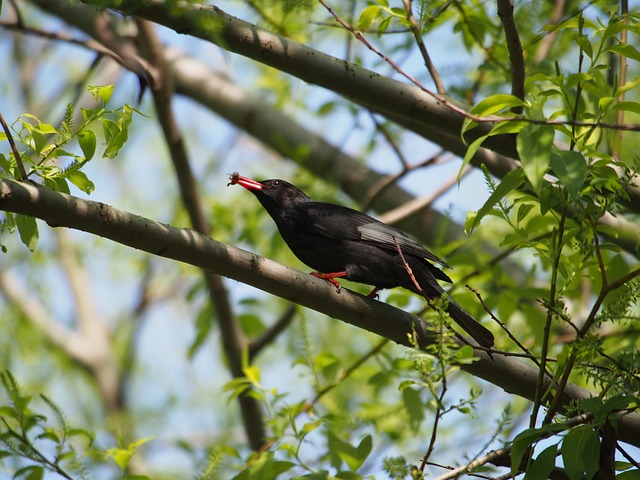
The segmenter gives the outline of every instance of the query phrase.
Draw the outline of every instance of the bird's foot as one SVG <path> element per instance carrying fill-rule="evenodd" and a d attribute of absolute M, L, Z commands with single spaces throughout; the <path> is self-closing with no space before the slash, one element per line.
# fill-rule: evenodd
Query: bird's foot
<path fill-rule="evenodd" d="M 318 278 L 326 280 L 335 285 L 339 293 L 342 287 L 342 286 L 335 278 L 345 277 L 347 274 L 346 270 L 341 272 L 328 273 L 324 274 L 316 272 L 310 272 L 311 275 Z"/>
<path fill-rule="evenodd" d="M 378 291 L 381 289 L 377 287 L 375 287 L 367 296 L 370 298 L 377 299 L 378 297 Z"/>

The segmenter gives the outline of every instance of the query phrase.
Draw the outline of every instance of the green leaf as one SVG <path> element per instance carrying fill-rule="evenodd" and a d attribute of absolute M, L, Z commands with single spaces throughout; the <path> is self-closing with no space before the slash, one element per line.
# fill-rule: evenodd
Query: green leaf
<path fill-rule="evenodd" d="M 38 241 L 39 235 L 36 219 L 26 215 L 16 214 L 16 223 L 22 242 L 33 252 L 35 249 Z"/>
<path fill-rule="evenodd" d="M 575 40 L 578 45 L 583 51 L 583 52 L 589 56 L 589 58 L 593 58 L 593 49 L 589 39 L 590 38 L 585 35 L 579 35 Z"/>
<path fill-rule="evenodd" d="M 211 305 L 208 301 L 199 311 L 195 321 L 196 333 L 196 337 L 190 346 L 188 352 L 188 358 L 192 359 L 206 340 L 213 326 L 215 316 Z"/>
<path fill-rule="evenodd" d="M 488 136 L 511 134 L 517 134 L 530 123 L 525 121 L 511 120 L 506 120 L 500 122 L 493 127 L 490 132 Z"/>
<path fill-rule="evenodd" d="M 252 463 L 250 467 L 246 469 L 232 479 L 235 480 L 274 480 L 281 474 L 289 470 L 295 466 L 293 462 L 274 460 L 273 456 L 273 452 L 266 452 L 261 455 Z"/>
<path fill-rule="evenodd" d="M 518 134 L 528 123 L 523 121 L 507 120 L 496 124 L 487 135 L 482 136 L 474 140 L 469 146 L 463 159 L 463 162 L 459 171 L 458 180 L 459 182 L 465 166 L 469 163 L 478 150 L 487 138 L 496 135 Z M 464 140 L 464 134 L 476 126 L 478 124 L 466 118 L 462 128 L 463 142 Z"/>
<path fill-rule="evenodd" d="M 358 28 L 364 30 L 369 29 L 382 10 L 382 7 L 378 5 L 370 5 L 365 7 L 361 13 L 358 23 Z"/>
<path fill-rule="evenodd" d="M 325 380 L 330 383 L 334 383 L 339 380 L 337 379 L 342 367 L 342 363 L 336 356 L 329 352 L 323 352 L 318 354 L 314 360 L 315 368 L 321 372 Z"/>
<path fill-rule="evenodd" d="M 44 177 L 44 185 L 49 188 L 55 191 L 58 191 L 63 193 L 70 194 L 69 187 L 67 183 L 67 179 L 59 175 L 51 178 Z"/>
<path fill-rule="evenodd" d="M 3 171 L 8 173 L 12 171 L 11 170 L 15 168 L 16 166 L 15 160 L 11 161 L 9 161 L 5 155 L 0 153 L 0 172 Z"/>
<path fill-rule="evenodd" d="M 313 422 L 309 422 L 304 424 L 301 430 L 303 433 L 307 434 L 315 430 L 324 423 L 324 420 L 320 419 Z"/>
<path fill-rule="evenodd" d="M 625 102 L 621 102 L 617 104 L 613 107 L 613 110 L 618 110 L 629 111 L 635 113 L 640 114 L 640 103 L 636 102 L 626 101 Z"/>
<path fill-rule="evenodd" d="M 119 119 L 115 122 L 103 118 L 102 121 L 105 136 L 107 143 L 103 157 L 108 158 L 115 158 L 128 139 L 128 129 L 132 121 L 133 110 L 129 105 L 124 105 L 122 108 Z"/>
<path fill-rule="evenodd" d="M 246 377 L 238 377 L 240 378 L 235 378 L 226 383 L 223 387 L 223 391 L 227 392 L 231 392 L 230 397 L 228 400 L 228 403 L 239 395 L 251 388 L 251 385 L 249 381 Z"/>
<path fill-rule="evenodd" d="M 518 208 L 517 217 L 516 223 L 519 225 L 527 216 L 529 213 L 534 207 L 535 206 L 529 203 L 524 203 Z"/>
<path fill-rule="evenodd" d="M 524 128 L 517 137 L 517 148 L 524 171 L 528 179 L 535 191 L 539 193 L 541 188 L 543 177 L 548 170 L 551 158 L 551 150 L 554 138 L 555 131 L 553 127 L 548 125 L 537 125 L 531 124 Z"/>
<path fill-rule="evenodd" d="M 616 475 L 616 480 L 640 480 L 640 470 L 636 469 L 633 469 Z"/>
<path fill-rule="evenodd" d="M 548 447 L 543 451 L 537 457 L 528 468 L 525 475 L 524 480 L 546 480 L 555 466 L 557 450 L 557 445 L 554 444 Z"/>
<path fill-rule="evenodd" d="M 591 430 L 591 433 L 587 436 L 583 451 L 583 462 L 585 466 L 585 475 L 588 480 L 592 479 L 600 468 L 599 462 L 600 458 L 600 438 L 598 434 L 595 430 Z"/>
<path fill-rule="evenodd" d="M 425 407 L 420 397 L 419 391 L 412 388 L 404 388 L 402 391 L 402 396 L 405 407 L 409 416 L 409 424 L 413 432 L 417 432 L 419 429 L 421 424 L 424 419 L 425 415 L 424 411 Z"/>
<path fill-rule="evenodd" d="M 552 433 L 563 430 L 565 427 L 559 424 L 549 424 L 539 428 L 532 428 L 523 431 L 515 437 L 512 443 L 511 468 L 511 472 L 512 476 L 515 476 L 519 469 L 523 459 L 524 454 L 526 453 L 533 443 Z"/>
<path fill-rule="evenodd" d="M 95 438 L 95 433 L 91 431 L 85 429 L 79 428 L 70 428 L 68 431 L 68 435 L 71 437 L 84 437 L 88 440 L 89 446 L 93 445 Z"/>
<path fill-rule="evenodd" d="M 133 454 L 133 452 L 127 449 L 115 448 L 116 449 L 111 449 L 105 452 L 106 458 L 112 458 L 115 462 L 122 470 L 126 469 L 131 458 Z"/>
<path fill-rule="evenodd" d="M 488 135 L 484 135 L 474 140 L 468 147 L 464 157 L 463 162 L 459 171 L 458 178 L 458 182 L 460 181 L 463 170 L 464 172 L 464 168 L 468 164 L 475 155 L 477 151 L 481 146 L 484 141 L 490 136 Z"/>
<path fill-rule="evenodd" d="M 608 96 L 604 96 L 598 99 L 598 107 L 601 112 L 608 112 L 614 103 L 616 99 L 614 97 Z M 632 103 L 634 102 L 630 102 L 628 103 Z"/>
<path fill-rule="evenodd" d="M 583 84 L 588 81 L 592 80 L 593 78 L 592 76 L 586 73 L 575 73 L 568 76 L 566 84 L 567 88 L 572 88 L 579 84 Z"/>
<path fill-rule="evenodd" d="M 634 60 L 637 62 L 640 62 L 640 52 L 636 48 L 629 44 L 616 44 L 618 45 L 613 45 L 608 48 L 608 50 Z"/>
<path fill-rule="evenodd" d="M 34 127 L 31 131 L 31 135 L 32 141 L 30 145 L 33 149 L 37 155 L 40 155 L 42 151 L 47 144 L 47 140 L 45 135 L 41 131 Z"/>
<path fill-rule="evenodd" d="M 562 456 L 565 470 L 570 480 L 582 480 L 586 473 L 595 474 L 598 468 L 599 460 L 599 436 L 591 426 L 580 426 L 571 430 L 564 439 L 562 445 Z M 586 479 L 590 480 L 591 476 Z"/>
<path fill-rule="evenodd" d="M 259 367 L 255 365 L 248 365 L 243 367 L 243 372 L 246 377 L 252 384 L 257 385 L 260 383 L 261 377 L 261 373 Z"/>
<path fill-rule="evenodd" d="M 359 474 L 353 472 L 347 471 L 341 471 L 337 473 L 336 474 L 334 478 L 340 480 L 362 480 L 363 477 Z"/>
<path fill-rule="evenodd" d="M 579 402 L 578 401 L 577 407 L 583 410 L 593 413 L 596 422 L 603 422 L 609 415 L 613 411 L 629 408 L 633 402 L 632 399 L 623 395 L 611 397 L 604 402 L 600 397 L 590 397 Z M 615 232 L 616 237 L 618 232 L 605 230 L 601 233 L 611 236 L 611 234 Z M 600 232 L 601 225 L 597 225 L 598 232 Z"/>
<path fill-rule="evenodd" d="M 85 193 L 90 194 L 95 190 L 95 186 L 82 171 L 76 170 L 69 173 L 68 176 L 69 181 L 75 185 L 78 188 Z"/>
<path fill-rule="evenodd" d="M 114 89 L 114 85 L 112 83 L 111 85 L 101 86 L 88 86 L 88 90 L 96 101 L 101 100 L 105 105 L 109 101 L 113 93 Z"/>
<path fill-rule="evenodd" d="M 154 439 L 156 437 L 145 437 L 129 444 L 126 448 L 117 448 L 111 449 L 105 452 L 105 457 L 112 458 L 119 467 L 124 471 L 127 467 L 131 458 L 138 448 L 140 446 Z"/>
<path fill-rule="evenodd" d="M 371 435 L 366 435 L 361 441 L 356 450 L 357 457 L 360 462 L 359 468 L 369 456 L 372 450 L 373 445 L 372 443 L 372 439 Z"/>
<path fill-rule="evenodd" d="M 44 468 L 40 466 L 28 466 L 23 468 L 22 468 L 15 472 L 13 479 L 32 480 L 41 480 L 44 475 Z"/>
<path fill-rule="evenodd" d="M 96 137 L 93 131 L 89 130 L 84 130 L 78 134 L 78 141 L 86 160 L 90 160 L 94 156 L 96 149 Z"/>
<path fill-rule="evenodd" d="M 628 82 L 627 82 L 622 86 L 616 89 L 615 94 L 619 96 L 626 92 L 636 88 L 640 83 L 640 76 L 632 80 Z"/>
<path fill-rule="evenodd" d="M 479 117 L 487 116 L 510 108 L 523 106 L 526 104 L 519 98 L 509 94 L 497 94 L 484 99 L 472 108 L 470 112 L 472 114 Z"/>
<path fill-rule="evenodd" d="M 46 135 L 53 134 L 55 135 L 60 133 L 53 125 L 44 123 L 39 123 L 38 128 L 42 133 Z"/>
<path fill-rule="evenodd" d="M 342 440 L 336 437 L 333 438 L 332 446 L 336 449 L 337 454 L 341 460 L 345 462 L 352 472 L 357 471 L 362 465 L 372 450 L 372 440 L 370 435 L 366 435 L 361 441 L 358 447 L 354 447 L 349 443 Z"/>
<path fill-rule="evenodd" d="M 478 226 L 483 218 L 492 211 L 493 207 L 509 193 L 523 184 L 525 180 L 524 174 L 521 169 L 516 169 L 504 176 L 501 182 L 490 196 L 485 203 L 472 218 L 472 219 L 465 222 L 465 228 L 467 235 L 470 235 L 474 229 Z"/>
<path fill-rule="evenodd" d="M 576 201 L 580 192 L 583 188 L 587 173 L 587 168 L 586 161 L 580 152 L 573 151 L 561 151 L 552 153 L 550 161 L 550 165 L 553 173 L 565 187 L 572 201 Z"/>
<path fill-rule="evenodd" d="M 524 455 L 535 441 L 541 438 L 542 432 L 538 429 L 527 429 L 517 435 L 514 439 L 512 444 L 511 467 L 511 474 L 514 478 L 520 468 Z"/>

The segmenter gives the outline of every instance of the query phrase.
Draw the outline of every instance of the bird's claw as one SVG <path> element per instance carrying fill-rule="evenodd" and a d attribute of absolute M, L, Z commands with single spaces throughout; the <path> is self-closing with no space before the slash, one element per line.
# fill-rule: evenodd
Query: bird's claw
<path fill-rule="evenodd" d="M 336 287 L 337 293 L 340 293 L 342 288 L 341 284 L 334 278 L 328 275 L 331 275 L 329 274 L 323 274 L 316 272 L 310 272 L 310 275 L 327 281 L 334 285 Z"/>

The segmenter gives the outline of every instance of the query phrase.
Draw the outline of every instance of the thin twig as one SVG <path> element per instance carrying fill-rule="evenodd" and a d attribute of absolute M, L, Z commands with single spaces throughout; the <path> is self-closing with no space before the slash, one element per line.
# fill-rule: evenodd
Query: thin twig
<path fill-rule="evenodd" d="M 616 448 L 636 469 L 640 469 L 640 463 L 636 460 L 618 443 Z"/>
<path fill-rule="evenodd" d="M 424 296 L 426 295 L 423 289 L 417 281 L 415 277 L 411 268 L 407 262 L 405 258 L 399 243 L 395 235 L 394 234 L 393 239 L 395 244 L 398 252 L 404 265 L 405 269 L 418 292 Z"/>
<path fill-rule="evenodd" d="M 473 469 L 494 461 L 510 453 L 510 448 L 506 449 L 502 449 L 493 451 L 482 457 L 480 457 L 465 465 L 452 469 L 448 472 L 435 478 L 434 480 L 449 480 L 457 478 L 464 474 L 470 473 Z"/>
<path fill-rule="evenodd" d="M 29 438 L 23 433 L 19 433 L 12 429 L 4 419 L 2 420 L 9 435 L 19 440 L 22 444 L 26 445 L 26 448 L 32 452 L 39 460 L 42 463 L 50 470 L 69 480 L 73 480 L 73 477 L 71 476 L 56 463 L 50 460 L 32 444 Z M 22 455 L 26 455 L 26 452 L 21 451 Z"/>
<path fill-rule="evenodd" d="M 440 373 L 442 377 L 442 389 L 440 394 L 437 399 L 438 400 L 431 434 L 429 444 L 419 468 L 419 472 L 423 473 L 429 459 L 435 448 L 440 420 L 444 414 L 442 410 L 445 395 L 448 389 L 445 367 L 444 363 L 440 360 Z"/>
<path fill-rule="evenodd" d="M 442 160 L 443 151 L 441 151 L 431 157 L 416 164 L 408 165 L 396 174 L 386 176 L 381 178 L 370 187 L 362 201 L 362 210 L 368 210 L 377 197 L 380 195 L 389 187 L 408 174 L 418 169 L 430 166 Z"/>
<path fill-rule="evenodd" d="M 556 303 L 556 296 L 557 280 L 562 250 L 564 246 L 564 239 L 566 216 L 566 207 L 562 213 L 560 220 L 556 237 L 556 243 L 555 247 L 549 296 L 549 308 L 547 312 L 541 352 L 542 362 L 542 367 L 539 372 L 535 399 L 530 421 L 530 428 L 534 428 L 537 422 L 537 416 L 545 395 L 543 395 L 542 388 L 546 366 L 546 358 L 549 347 L 553 309 L 550 307 L 555 307 Z M 565 370 L 562 378 L 568 380 L 568 376 L 573 366 L 573 361 L 570 359 L 565 366 Z M 548 423 L 555 413 L 550 407 L 543 423 Z M 562 395 L 563 387 L 558 386 L 558 393 L 553 402 L 557 402 Z"/>
<path fill-rule="evenodd" d="M 480 293 L 474 288 L 467 284 L 465 287 L 474 293 L 480 302 L 484 309 L 490 316 L 507 334 L 512 341 L 525 353 L 524 358 L 528 358 L 532 360 L 539 368 L 543 368 L 540 362 L 536 356 L 519 341 L 502 321 L 496 317 L 488 306 L 484 301 Z M 549 371 L 545 370 L 545 372 L 549 378 L 553 378 Z"/>
<path fill-rule="evenodd" d="M 384 54 L 369 42 L 363 34 L 354 28 L 345 21 L 323 0 L 318 0 L 336 20 L 341 25 L 350 32 L 360 41 L 364 44 L 373 52 L 379 56 L 397 72 L 423 91 L 446 106 L 450 109 L 467 117 L 471 116 L 467 111 L 450 102 L 447 98 L 428 89 L 415 78 L 407 73 L 401 68 L 390 58 Z"/>
<path fill-rule="evenodd" d="M 371 118 L 375 125 L 377 130 L 382 133 L 382 134 L 389 145 L 392 148 L 398 159 L 401 162 L 403 171 L 406 171 L 409 167 L 409 163 L 397 143 L 388 130 L 382 123 L 378 121 L 375 115 L 371 112 L 369 112 Z"/>
<path fill-rule="evenodd" d="M 27 26 L 18 22 L 12 22 L 4 20 L 0 20 L 0 26 L 7 29 L 19 31 L 21 33 L 40 37 L 52 40 L 62 41 L 88 49 L 109 57 L 122 65 L 123 61 L 122 57 L 112 50 L 108 48 L 98 41 L 91 39 L 78 39 L 63 31 L 59 32 L 54 32 L 34 27 Z"/>
<path fill-rule="evenodd" d="M 587 319 L 579 331 L 579 336 L 584 336 L 588 330 L 589 330 L 596 319 L 597 313 L 607 295 L 624 285 L 626 283 L 640 276 L 640 268 L 639 268 L 630 272 L 626 275 L 613 282 L 606 287 L 602 289 L 600 294 L 596 300 Z"/>
<path fill-rule="evenodd" d="M 19 152 L 16 145 L 11 132 L 1 112 L 0 113 L 0 122 L 9 142 L 11 149 L 17 164 L 20 176 L 19 180 L 27 180 L 27 174 Z"/>
<path fill-rule="evenodd" d="M 403 0 L 403 4 L 407 15 L 407 21 L 411 24 L 410 29 L 413 34 L 427 69 L 436 86 L 437 93 L 444 96 L 447 93 L 441 78 L 434 64 L 429 55 L 425 44 L 422 37 L 421 29 L 416 20 L 412 8 L 412 0 Z"/>

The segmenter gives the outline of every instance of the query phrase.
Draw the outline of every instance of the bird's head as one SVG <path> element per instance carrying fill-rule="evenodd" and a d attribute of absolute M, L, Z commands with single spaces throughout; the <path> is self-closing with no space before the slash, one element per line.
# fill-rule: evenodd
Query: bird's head
<path fill-rule="evenodd" d="M 292 206 L 298 203 L 309 201 L 309 197 L 296 187 L 287 181 L 279 179 L 273 179 L 258 181 L 239 175 L 236 171 L 229 176 L 229 185 L 240 185 L 255 195 L 266 210 L 272 213 L 272 209 Z"/>

